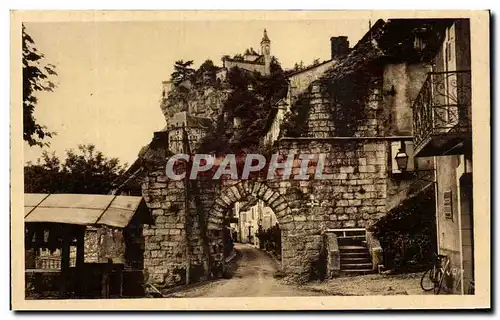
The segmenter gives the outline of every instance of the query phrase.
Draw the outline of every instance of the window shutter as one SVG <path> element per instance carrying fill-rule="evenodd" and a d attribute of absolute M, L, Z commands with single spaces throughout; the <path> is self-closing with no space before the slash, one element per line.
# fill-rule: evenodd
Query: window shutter
<path fill-rule="evenodd" d="M 450 219 L 452 219 L 453 215 L 452 206 L 452 193 L 451 191 L 447 191 L 445 192 L 444 193 L 443 209 L 445 217 L 445 218 Z"/>

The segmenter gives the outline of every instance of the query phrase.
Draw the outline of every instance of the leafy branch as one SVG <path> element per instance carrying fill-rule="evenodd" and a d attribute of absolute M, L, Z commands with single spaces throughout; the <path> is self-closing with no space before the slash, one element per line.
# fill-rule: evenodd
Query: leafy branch
<path fill-rule="evenodd" d="M 36 92 L 52 92 L 57 86 L 50 80 L 53 76 L 57 76 L 54 64 L 43 64 L 44 55 L 38 51 L 32 38 L 26 31 L 24 24 L 22 27 L 22 54 L 23 76 L 23 139 L 31 146 L 37 145 L 41 147 L 50 145 L 46 138 L 50 138 L 56 133 L 48 131 L 46 126 L 39 124 L 34 117 L 35 108 L 38 102 Z"/>

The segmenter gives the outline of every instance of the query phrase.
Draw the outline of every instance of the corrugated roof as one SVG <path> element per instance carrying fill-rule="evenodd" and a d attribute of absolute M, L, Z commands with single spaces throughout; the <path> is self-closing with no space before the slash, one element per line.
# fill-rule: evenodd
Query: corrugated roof
<path fill-rule="evenodd" d="M 139 209 L 149 211 L 146 206 L 142 197 L 106 195 L 82 194 L 25 194 L 25 223 L 41 222 L 74 224 L 83 225 L 104 225 L 121 228 L 126 227 Z"/>

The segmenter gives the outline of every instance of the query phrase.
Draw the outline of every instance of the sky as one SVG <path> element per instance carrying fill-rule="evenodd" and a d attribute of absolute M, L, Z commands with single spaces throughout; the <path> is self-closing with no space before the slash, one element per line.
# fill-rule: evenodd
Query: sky
<path fill-rule="evenodd" d="M 79 144 L 93 144 L 108 157 L 118 157 L 121 163 L 131 164 L 136 158 L 140 148 L 150 142 L 154 132 L 162 129 L 166 123 L 160 108 L 161 82 L 170 78 L 175 60 L 194 60 L 196 67 L 207 59 L 213 60 L 216 65 L 222 65 L 220 58 L 226 54 L 243 53 L 246 48 L 260 49 L 260 41 L 265 27 L 271 42 L 271 54 L 276 56 L 284 68 L 292 68 L 295 62 L 303 61 L 307 65 L 318 57 L 321 61 L 330 59 L 330 37 L 343 35 L 348 37 L 351 47 L 369 30 L 369 19 L 322 19 L 289 21 L 260 19 L 243 21 L 233 20 L 177 21 L 79 22 L 33 22 L 25 24 L 27 31 L 32 37 L 38 50 L 45 54 L 46 62 L 56 65 L 58 76 L 54 79 L 58 86 L 52 93 L 40 93 L 35 115 L 38 122 L 58 134 L 50 140 L 51 146 L 46 148 L 24 146 L 25 162 L 34 161 L 41 156 L 43 150 L 54 152 L 60 157 L 64 157 L 66 149 L 76 148 Z"/>

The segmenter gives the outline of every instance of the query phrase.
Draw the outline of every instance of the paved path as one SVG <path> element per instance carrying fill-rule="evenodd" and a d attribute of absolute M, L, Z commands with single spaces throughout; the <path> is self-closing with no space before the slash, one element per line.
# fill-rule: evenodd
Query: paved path
<path fill-rule="evenodd" d="M 235 244 L 235 248 L 239 253 L 240 256 L 237 263 L 237 267 L 231 279 L 224 279 L 206 283 L 194 288 L 185 290 L 169 295 L 171 297 L 249 297 L 272 296 L 301 296 L 322 295 L 322 292 L 311 291 L 292 285 L 285 285 L 273 277 L 274 273 L 279 269 L 279 264 L 265 252 L 245 244 Z"/>

